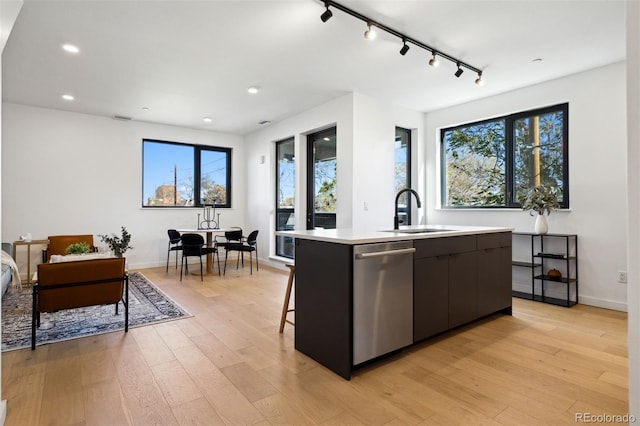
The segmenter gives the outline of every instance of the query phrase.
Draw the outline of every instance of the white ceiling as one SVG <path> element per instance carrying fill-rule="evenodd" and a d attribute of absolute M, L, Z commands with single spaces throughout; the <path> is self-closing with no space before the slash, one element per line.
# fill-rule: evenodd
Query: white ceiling
<path fill-rule="evenodd" d="M 396 37 L 378 31 L 378 38 L 371 42 L 362 37 L 366 27 L 361 21 L 334 9 L 332 19 L 323 24 L 319 18 L 325 7 L 320 0 L 244 0 L 224 1 L 154 0 L 85 1 L 26 0 L 2 55 L 3 101 L 112 117 L 116 114 L 143 121 L 242 134 L 258 130 L 260 120 L 278 121 L 352 91 L 419 111 L 428 111 L 482 98 L 625 59 L 625 8 L 623 0 L 570 0 L 436 1 L 432 0 L 338 1 L 370 18 L 483 70 L 486 83 L 483 87 L 474 86 L 475 74 L 468 70 L 459 78 L 454 78 L 455 65 L 442 59 L 439 69 L 428 68 L 429 53 L 415 46 L 403 57 L 398 52 L 402 44 Z M 76 44 L 81 53 L 72 56 L 61 49 L 63 43 Z M 262 88 L 257 95 L 249 95 L 245 89 L 253 85 Z M 66 92 L 76 97 L 71 102 L 60 99 Z M 205 115 L 214 118 L 211 123 L 202 122 Z"/>

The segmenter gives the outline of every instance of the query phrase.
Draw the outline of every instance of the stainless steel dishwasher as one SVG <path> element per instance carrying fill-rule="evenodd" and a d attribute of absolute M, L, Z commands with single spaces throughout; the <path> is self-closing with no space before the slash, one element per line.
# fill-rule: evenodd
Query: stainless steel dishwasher
<path fill-rule="evenodd" d="M 353 366 L 412 344 L 413 340 L 413 254 L 415 250 L 411 241 L 355 245 L 353 253 L 354 259 L 353 276 Z"/>

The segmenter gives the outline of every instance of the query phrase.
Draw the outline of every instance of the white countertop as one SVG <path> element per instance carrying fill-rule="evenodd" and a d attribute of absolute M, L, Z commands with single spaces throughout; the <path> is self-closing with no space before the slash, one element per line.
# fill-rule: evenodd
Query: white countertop
<path fill-rule="evenodd" d="M 463 226 L 459 225 L 417 225 L 413 226 L 401 226 L 399 230 L 395 231 L 389 232 L 383 230 L 377 231 L 355 230 L 350 228 L 336 229 L 297 230 L 289 231 L 277 231 L 275 235 L 282 236 L 287 236 L 304 239 L 336 243 L 353 245 L 357 244 L 361 244 L 407 240 L 481 234 L 487 233 L 506 232 L 513 231 L 513 228 L 501 227 Z M 442 230 L 433 232 L 409 233 L 402 231 L 407 231 L 426 228 L 432 230 Z"/>

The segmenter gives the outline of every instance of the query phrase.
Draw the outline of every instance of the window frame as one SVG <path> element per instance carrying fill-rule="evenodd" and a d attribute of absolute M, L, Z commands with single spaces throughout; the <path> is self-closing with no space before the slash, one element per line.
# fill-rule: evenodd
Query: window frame
<path fill-rule="evenodd" d="M 144 138 L 142 141 L 142 208 L 200 208 L 204 207 L 201 198 L 201 157 L 203 151 L 221 152 L 226 154 L 225 176 L 226 182 L 226 203 L 215 203 L 216 208 L 232 208 L 232 153 L 233 149 L 229 147 L 222 147 L 178 142 Z M 144 162 L 145 157 L 144 152 L 145 142 L 189 147 L 193 148 L 193 177 L 194 181 L 193 186 L 193 205 L 186 206 L 182 205 L 157 205 L 151 206 L 145 205 L 144 194 L 144 181 L 145 177 Z"/>
<path fill-rule="evenodd" d="M 280 230 L 278 220 L 279 214 L 284 211 L 288 211 L 295 216 L 296 212 L 295 205 L 290 209 L 284 209 L 280 208 L 279 203 L 280 199 L 279 195 L 280 183 L 280 168 L 278 156 L 280 147 L 287 143 L 293 144 L 294 152 L 295 157 L 295 139 L 293 136 L 275 142 L 275 221 L 274 223 L 276 232 Z M 279 242 L 283 240 L 283 243 L 289 239 L 293 242 L 293 238 L 286 236 L 279 236 L 274 234 L 275 240 L 275 255 L 279 257 L 294 259 L 295 257 L 295 248 L 293 256 L 289 256 L 285 253 L 279 252 Z M 294 198 L 296 193 L 295 190 L 295 161 L 294 164 Z"/>
<path fill-rule="evenodd" d="M 440 209 L 508 209 L 521 208 L 521 204 L 517 200 L 515 192 L 515 149 L 514 124 L 517 120 L 553 112 L 562 112 L 562 131 L 563 193 L 560 209 L 570 209 L 569 170 L 569 102 L 554 105 L 476 121 L 440 129 Z M 504 120 L 505 142 L 505 205 L 470 206 L 472 205 L 454 206 L 446 204 L 447 184 L 446 151 L 444 147 L 445 133 L 458 129 Z"/>
<path fill-rule="evenodd" d="M 397 138 L 399 133 L 404 133 L 407 138 L 407 145 L 406 149 L 407 153 L 406 160 L 406 180 L 408 188 L 412 188 L 412 130 L 410 129 L 399 126 L 395 126 L 395 137 Z M 411 203 L 408 203 L 406 211 L 407 219 L 407 224 L 412 222 L 412 212 Z M 409 195 L 404 195 L 407 197 Z M 409 198 L 406 199 L 410 200 Z M 395 138 L 394 141 L 395 144 Z M 395 161 L 394 164 L 395 167 Z"/>

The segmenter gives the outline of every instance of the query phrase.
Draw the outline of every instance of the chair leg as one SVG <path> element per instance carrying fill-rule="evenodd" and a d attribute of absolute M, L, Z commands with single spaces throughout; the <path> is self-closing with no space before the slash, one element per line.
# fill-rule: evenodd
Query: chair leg
<path fill-rule="evenodd" d="M 176 260 L 175 267 L 177 270 L 178 264 L 178 250 L 176 250 Z"/>
<path fill-rule="evenodd" d="M 219 276 L 221 276 L 220 260 L 219 256 L 219 252 L 217 250 L 215 253 L 217 258 L 218 268 Z"/>
<path fill-rule="evenodd" d="M 255 246 L 256 258 L 256 267 L 257 271 L 259 271 L 259 267 L 258 252 L 257 245 Z"/>
<path fill-rule="evenodd" d="M 199 257 L 200 261 L 200 267 L 201 283 L 203 280 L 203 269 L 202 256 Z"/>
<path fill-rule="evenodd" d="M 180 275 L 180 281 L 182 281 L 183 272 L 184 266 L 184 255 L 183 255 L 181 260 Z"/>
<path fill-rule="evenodd" d="M 250 253 L 250 273 L 252 276 L 252 252 L 248 252 Z"/>
<path fill-rule="evenodd" d="M 167 252 L 167 256 L 166 271 L 168 274 L 168 268 L 170 253 L 170 248 L 171 244 L 169 243 Z"/>
<path fill-rule="evenodd" d="M 116 302 L 115 305 L 115 315 L 118 315 L 118 312 L 119 302 Z"/>
<path fill-rule="evenodd" d="M 226 270 L 228 255 L 228 250 L 225 250 L 225 262 L 224 266 L 223 275 L 226 275 Z"/>
<path fill-rule="evenodd" d="M 36 321 L 39 326 L 39 316 L 38 318 L 39 313 L 37 310 L 37 291 L 34 285 L 34 289 L 32 291 L 32 313 L 31 336 L 31 350 L 35 350 L 36 344 Z"/>

